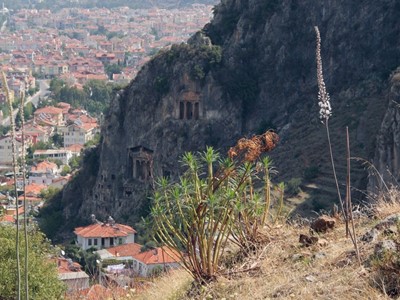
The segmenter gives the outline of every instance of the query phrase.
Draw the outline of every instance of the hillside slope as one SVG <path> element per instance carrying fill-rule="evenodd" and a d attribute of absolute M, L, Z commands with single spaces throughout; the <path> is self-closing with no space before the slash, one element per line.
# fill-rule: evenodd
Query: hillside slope
<path fill-rule="evenodd" d="M 97 168 L 90 168 L 95 172 L 89 172 L 86 165 L 80 176 L 65 191 L 60 203 L 66 224 L 76 219 L 89 220 L 90 214 L 94 213 L 101 218 L 110 215 L 133 224 L 146 212 L 154 178 L 161 176 L 176 176 L 180 173 L 176 166 L 180 156 L 184 151 L 201 150 L 210 144 L 224 152 L 242 135 L 251 135 L 270 128 L 276 129 L 281 138 L 280 144 L 271 154 L 282 181 L 297 177 L 308 179 L 315 182 L 309 209 L 328 207 L 336 198 L 329 162 L 325 131 L 318 118 L 314 25 L 320 26 L 322 41 L 322 52 L 327 88 L 331 95 L 333 114 L 330 125 L 335 156 L 337 160 L 339 180 L 343 184 L 345 171 L 344 145 L 345 126 L 349 126 L 353 156 L 372 159 L 376 150 L 376 140 L 390 97 L 390 75 L 400 64 L 400 4 L 396 0 L 374 1 L 304 1 L 224 0 L 214 8 L 215 16 L 213 21 L 191 39 L 187 45 L 178 45 L 155 56 L 141 71 L 135 80 L 114 99 L 102 128 L 103 139 L 98 152 Z M 352 179 L 354 187 L 363 190 L 367 185 L 367 173 L 360 165 L 354 165 Z"/>

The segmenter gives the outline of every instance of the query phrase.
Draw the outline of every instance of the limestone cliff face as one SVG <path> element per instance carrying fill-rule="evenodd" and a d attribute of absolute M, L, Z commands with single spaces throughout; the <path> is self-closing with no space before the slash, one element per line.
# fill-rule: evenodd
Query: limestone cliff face
<path fill-rule="evenodd" d="M 396 70 L 391 77 L 390 82 L 390 90 L 388 94 L 389 98 L 389 105 L 383 120 L 377 140 L 375 156 L 373 162 L 374 168 L 371 169 L 369 181 L 369 190 L 377 193 L 385 190 L 384 186 L 389 187 L 392 185 L 397 185 L 400 178 L 400 97 L 400 70 Z"/>
<path fill-rule="evenodd" d="M 94 185 L 89 184 L 83 193 L 81 205 L 76 213 L 83 220 L 93 212 L 100 218 L 110 214 L 118 218 L 133 222 L 138 221 L 144 210 L 154 178 L 162 176 L 178 176 L 180 156 L 186 151 L 205 150 L 205 146 L 213 144 L 227 149 L 230 140 L 241 135 L 241 125 L 240 110 L 236 104 L 225 99 L 221 88 L 216 82 L 210 69 L 221 62 L 221 49 L 211 45 L 209 39 L 200 34 L 191 39 L 190 45 L 173 46 L 171 50 L 159 54 L 145 66 L 135 80 L 114 99 L 102 128 L 102 142 L 99 149 L 98 168 Z M 64 215 L 69 211 L 68 207 L 73 189 L 66 189 L 62 200 L 65 204 Z M 80 176 L 76 183 L 86 180 L 87 176 Z"/>
<path fill-rule="evenodd" d="M 184 151 L 205 149 L 205 145 L 212 145 L 224 152 L 240 136 L 253 134 L 272 127 L 281 135 L 281 142 L 272 155 L 282 180 L 303 176 L 306 170 L 318 170 L 313 178 L 325 197 L 335 198 L 334 185 L 331 179 L 325 130 L 318 120 L 314 25 L 320 26 L 322 41 L 322 54 L 327 88 L 331 96 L 333 115 L 330 123 L 340 182 L 344 181 L 344 156 L 345 126 L 349 126 L 352 146 L 352 155 L 370 159 L 374 156 L 376 139 L 388 102 L 387 82 L 390 74 L 400 63 L 400 4 L 395 0 L 376 1 L 246 0 L 223 0 L 215 9 L 215 18 L 203 31 L 192 38 L 188 45 L 175 46 L 159 54 L 143 68 L 135 80 L 114 99 L 102 129 L 103 139 L 98 151 L 98 167 L 90 173 L 85 165 L 80 178 L 81 192 L 77 194 L 73 185 L 67 188 L 61 201 L 65 218 L 88 218 L 91 213 L 102 216 L 109 215 L 135 222 L 140 210 L 145 209 L 146 197 L 151 189 L 152 177 L 178 174 L 179 158 Z M 354 165 L 353 184 L 360 188 L 366 188 L 366 172 L 360 167 Z M 391 157 L 398 157 L 396 150 Z M 86 184 L 84 178 L 91 178 Z"/>

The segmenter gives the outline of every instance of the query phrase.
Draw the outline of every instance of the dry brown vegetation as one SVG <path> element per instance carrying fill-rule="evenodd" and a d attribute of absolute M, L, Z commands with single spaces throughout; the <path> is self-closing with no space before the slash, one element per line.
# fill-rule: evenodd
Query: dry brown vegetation
<path fill-rule="evenodd" d="M 374 254 L 375 244 L 388 236 L 380 236 L 376 242 L 360 242 L 360 251 L 362 262 L 362 268 L 358 265 L 353 245 L 350 239 L 345 237 L 345 228 L 344 223 L 338 220 L 336 227 L 324 234 L 314 235 L 319 238 L 319 242 L 309 247 L 302 246 L 299 242 L 299 234 L 310 234 L 308 223 L 281 224 L 268 229 L 269 242 L 262 247 L 252 256 L 237 260 L 235 264 L 228 264 L 228 268 L 222 271 L 223 275 L 219 277 L 217 281 L 203 287 L 196 287 L 190 284 L 190 277 L 184 273 L 175 273 L 161 279 L 142 294 L 136 295 L 137 299 L 284 299 L 394 299 L 400 295 L 389 297 L 389 291 L 393 289 L 385 276 L 388 270 L 394 274 L 399 271 L 393 268 L 394 261 L 386 256 L 380 260 Z M 357 232 L 360 237 L 384 219 L 391 215 L 400 213 L 400 195 L 398 191 L 392 190 L 369 208 L 357 218 L 355 223 Z M 226 254 L 230 262 L 235 254 L 228 250 Z M 391 237 L 399 241 L 398 232 L 393 232 Z"/>

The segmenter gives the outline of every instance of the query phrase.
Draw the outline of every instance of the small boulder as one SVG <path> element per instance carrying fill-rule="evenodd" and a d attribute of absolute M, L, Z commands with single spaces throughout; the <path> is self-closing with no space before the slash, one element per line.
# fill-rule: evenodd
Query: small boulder
<path fill-rule="evenodd" d="M 319 239 L 317 245 L 318 243 L 318 246 L 322 247 L 326 247 L 328 244 L 328 240 L 324 239 Z"/>
<path fill-rule="evenodd" d="M 324 215 L 322 215 L 312 222 L 311 227 L 315 232 L 318 232 L 323 233 L 330 229 L 333 229 L 336 223 L 336 221 L 334 218 Z"/>
<path fill-rule="evenodd" d="M 304 234 L 300 234 L 299 241 L 302 245 L 307 247 L 316 244 L 318 241 L 318 237 L 308 236 Z"/>
<path fill-rule="evenodd" d="M 400 223 L 400 214 L 394 214 L 389 216 L 376 225 L 374 228 L 381 231 L 387 229 L 392 229 L 396 230 L 397 224 Z"/>
<path fill-rule="evenodd" d="M 379 235 L 379 231 L 375 228 L 373 228 L 365 233 L 361 238 L 361 240 L 368 243 L 375 242 L 377 239 Z"/>
<path fill-rule="evenodd" d="M 375 245 L 375 249 L 374 251 L 376 256 L 381 256 L 386 252 L 395 252 L 397 251 L 397 247 L 396 243 L 392 240 L 383 240 Z"/>
<path fill-rule="evenodd" d="M 318 260 L 326 258 L 326 253 L 322 252 L 317 252 L 319 253 L 315 253 L 312 258 L 315 260 Z"/>
<path fill-rule="evenodd" d="M 305 277 L 305 280 L 309 282 L 315 282 L 317 280 L 315 276 L 311 275 L 309 275 Z"/>

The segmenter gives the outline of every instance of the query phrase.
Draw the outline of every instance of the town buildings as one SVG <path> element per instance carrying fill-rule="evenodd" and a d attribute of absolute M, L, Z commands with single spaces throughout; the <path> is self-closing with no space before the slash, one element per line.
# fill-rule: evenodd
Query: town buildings
<path fill-rule="evenodd" d="M 81 248 L 85 250 L 92 248 L 98 249 L 96 252 L 102 261 L 112 260 L 113 261 L 119 261 L 123 264 L 129 262 L 131 266 L 130 269 L 136 276 L 146 277 L 154 275 L 158 272 L 166 271 L 180 267 L 181 258 L 180 254 L 174 250 L 168 247 L 158 247 L 147 249 L 139 244 L 135 243 L 135 235 L 136 231 L 131 227 L 126 225 L 117 224 L 110 216 L 106 222 L 98 222 L 92 214 L 92 220 L 93 224 L 87 226 L 75 228 L 76 244 Z"/>
<path fill-rule="evenodd" d="M 57 264 L 58 277 L 61 281 L 65 283 L 67 287 L 67 293 L 70 293 L 74 291 L 87 289 L 90 287 L 89 282 L 89 275 L 82 271 L 81 267 L 78 263 L 74 262 L 70 259 L 67 259 L 63 257 L 56 257 L 55 260 Z"/>
<path fill-rule="evenodd" d="M 127 225 L 117 224 L 110 216 L 106 222 L 100 222 L 94 219 L 94 223 L 88 226 L 75 228 L 74 232 L 77 238 L 76 242 L 79 247 L 85 250 L 92 248 L 100 249 L 107 248 L 111 247 L 115 245 L 120 245 L 135 242 L 135 235 L 136 231 L 131 227 Z"/>
<path fill-rule="evenodd" d="M 9 165 L 12 164 L 13 160 L 13 154 L 12 139 L 10 135 L 5 135 L 0 137 L 0 160 L 1 164 Z M 31 140 L 27 136 L 25 139 L 25 143 L 22 142 L 22 138 L 20 137 L 15 139 L 15 146 L 17 157 L 21 157 L 24 148 L 24 152 L 26 153 L 27 149 L 30 145 L 31 144 Z"/>

